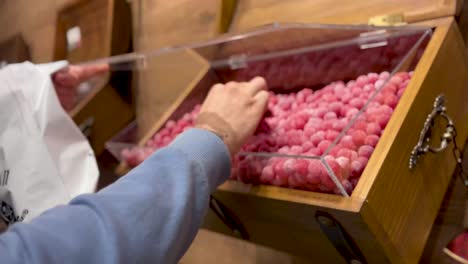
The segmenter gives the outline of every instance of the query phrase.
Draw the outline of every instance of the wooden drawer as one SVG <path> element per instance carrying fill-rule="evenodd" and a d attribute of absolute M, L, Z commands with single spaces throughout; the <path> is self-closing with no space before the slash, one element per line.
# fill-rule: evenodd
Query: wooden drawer
<path fill-rule="evenodd" d="M 408 166 L 411 152 L 416 144 L 421 130 L 428 115 L 432 111 L 435 98 L 442 93 L 446 97 L 448 114 L 452 117 L 458 132 L 457 142 L 460 147 L 467 137 L 468 127 L 463 121 L 468 117 L 468 107 L 463 103 L 467 94 L 466 88 L 468 68 L 463 53 L 464 46 L 456 25 L 451 17 L 439 20 L 414 71 L 413 76 L 389 122 L 355 189 L 349 197 L 264 185 L 250 185 L 230 180 L 221 186 L 213 196 L 231 212 L 230 219 L 235 219 L 244 228 L 249 241 L 270 247 L 322 263 L 345 263 L 343 258 L 321 229 L 318 220 L 320 215 L 337 222 L 352 243 L 359 249 L 367 263 L 416 263 L 420 257 L 455 167 L 455 160 L 450 147 L 439 154 L 427 154 L 420 158 L 416 168 L 410 170 Z M 216 49 L 191 46 L 191 49 L 177 49 L 160 53 L 151 68 L 157 72 L 159 77 L 158 84 L 166 88 L 167 97 L 154 93 L 162 101 L 167 98 L 172 98 L 158 110 L 155 105 L 149 106 L 145 123 L 140 124 L 144 129 L 137 139 L 142 146 L 170 119 L 176 119 L 200 101 L 213 83 L 229 80 L 232 76 L 209 70 L 216 65 L 219 53 Z M 215 231 L 234 235 L 211 213 L 205 221 L 204 227 Z M 311 41 L 322 44 L 327 37 L 339 41 L 348 35 L 336 35 L 326 31 L 320 37 L 314 36 Z M 236 55 L 239 47 L 244 48 L 245 42 L 238 45 L 224 46 L 223 52 Z M 123 162 L 119 169 L 121 174 L 129 168 Z M 264 45 L 260 41 L 258 46 L 247 50 L 253 52 Z M 403 70 L 410 66 L 403 62 L 398 69 Z M 178 68 L 178 79 L 170 76 Z M 148 99 L 152 92 L 147 89 Z M 151 117 L 149 113 L 159 113 Z M 323 223 L 331 223 L 325 219 Z"/>
<path fill-rule="evenodd" d="M 129 4 L 124 0 L 82 0 L 73 5 L 65 8 L 58 13 L 55 42 L 54 60 L 67 60 L 72 64 L 76 64 L 125 53 L 132 52 L 131 12 Z M 134 116 L 134 110 L 132 104 L 132 77 L 130 72 L 116 71 L 95 82 L 90 82 L 92 87 L 87 94 L 80 96 L 80 100 L 67 109 L 70 115 L 86 134 L 97 156 L 103 152 L 105 143 L 109 138 L 128 124 Z M 73 27 L 80 32 L 79 42 L 75 43 L 70 42 L 70 31 Z"/>
<path fill-rule="evenodd" d="M 5 62 L 3 63 L 10 63 L 8 64 L 22 62 L 30 59 L 30 55 L 29 48 L 20 34 L 18 34 L 5 41 L 0 43 L 0 63 Z"/>
<path fill-rule="evenodd" d="M 348 197 L 294 190 L 270 186 L 251 186 L 229 180 L 219 188 L 214 196 L 235 213 L 248 232 L 251 241 L 315 260 L 327 261 L 325 263 L 345 263 L 336 250 L 321 231 L 315 217 L 317 211 L 327 212 L 335 218 L 351 236 L 362 252 L 368 263 L 417 263 L 421 255 L 456 164 L 450 147 L 441 153 L 424 155 L 413 170 L 408 169 L 410 153 L 418 140 L 419 134 L 427 116 L 432 110 L 435 97 L 443 92 L 447 99 L 447 111 L 453 119 L 458 131 L 457 144 L 462 147 L 467 137 L 468 127 L 465 121 L 468 116 L 468 107 L 465 101 L 468 95 L 467 86 L 467 66 L 464 54 L 464 44 L 457 27 L 452 19 L 444 19 L 435 29 L 432 37 L 415 71 L 409 86 L 402 97 L 352 195 Z M 220 231 L 219 223 L 209 218 L 206 222 L 206 228 Z"/>

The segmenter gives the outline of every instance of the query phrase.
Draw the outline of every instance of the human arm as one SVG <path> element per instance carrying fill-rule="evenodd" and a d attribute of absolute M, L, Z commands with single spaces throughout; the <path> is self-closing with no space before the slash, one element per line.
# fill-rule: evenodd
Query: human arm
<path fill-rule="evenodd" d="M 202 107 L 201 113 L 215 114 L 222 121 L 220 126 L 208 118 L 202 122 L 196 123 L 199 128 L 185 132 L 166 148 L 162 149 L 155 153 L 145 162 L 115 183 L 95 194 L 83 195 L 76 198 L 67 206 L 61 206 L 48 211 L 28 224 L 18 224 L 13 226 L 4 234 L 0 236 L 0 254 L 7 263 L 96 263 L 176 263 L 188 247 L 194 236 L 207 209 L 209 194 L 230 175 L 230 154 L 237 152 L 244 141 L 252 134 L 266 107 L 267 93 L 261 90 L 265 88 L 264 80 L 255 79 L 252 83 L 219 85 L 212 89 Z"/>

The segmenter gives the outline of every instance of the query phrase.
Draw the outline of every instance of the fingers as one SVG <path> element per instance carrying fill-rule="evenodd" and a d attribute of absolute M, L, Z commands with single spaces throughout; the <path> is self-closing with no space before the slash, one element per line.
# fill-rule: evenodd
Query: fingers
<path fill-rule="evenodd" d="M 74 74 L 77 78 L 79 83 L 80 82 L 86 81 L 89 79 L 107 72 L 109 69 L 109 65 L 105 63 L 101 63 L 103 64 L 97 64 L 82 66 L 70 66 L 70 73 Z"/>
<path fill-rule="evenodd" d="M 231 81 L 225 84 L 225 89 L 241 89 L 241 91 L 246 93 L 251 96 L 255 96 L 258 92 L 263 90 L 267 90 L 267 87 L 265 79 L 261 77 L 256 77 L 251 80 L 252 81 L 246 82 L 237 82 Z"/>
<path fill-rule="evenodd" d="M 109 64 L 96 64 L 94 65 L 79 66 L 71 65 L 66 68 L 55 73 L 53 78 L 56 83 L 61 86 L 73 88 L 75 86 L 94 77 L 104 73 L 109 70 Z"/>
<path fill-rule="evenodd" d="M 68 67 L 65 69 L 55 73 L 53 76 L 54 84 L 65 88 L 72 88 L 77 85 L 78 81 L 77 76 L 69 73 L 69 69 Z"/>
<path fill-rule="evenodd" d="M 222 84 L 218 84 L 220 83 L 216 84 L 213 86 L 212 87 L 210 91 L 210 93 L 214 93 L 220 91 L 224 89 L 224 85 Z"/>
<path fill-rule="evenodd" d="M 260 92 L 261 91 L 267 90 L 267 85 L 265 79 L 261 77 L 255 77 L 247 84 L 247 88 L 250 95 L 254 96 Z"/>
<path fill-rule="evenodd" d="M 199 127 L 202 122 L 198 118 L 203 115 L 205 119 L 205 127 L 201 127 L 220 135 L 227 134 L 222 137 L 232 154 L 236 153 L 242 146 L 242 145 L 255 131 L 267 108 L 269 95 L 266 82 L 263 78 L 257 77 L 248 82 L 229 82 L 225 84 L 217 84 L 212 87 L 204 101 L 197 119 Z M 216 126 L 221 123 L 215 120 L 214 116 L 218 117 L 231 127 L 233 128 L 228 131 L 222 127 Z M 261 131 L 268 131 L 266 128 Z"/>
<path fill-rule="evenodd" d="M 240 83 L 232 81 L 228 82 L 223 86 L 227 89 L 235 89 L 239 87 L 241 85 L 246 84 L 244 83 Z"/>
<path fill-rule="evenodd" d="M 259 109 L 259 112 L 260 110 L 262 114 L 266 111 L 268 104 L 269 93 L 267 91 L 263 90 L 261 91 L 259 91 L 254 97 L 254 98 L 256 102 L 255 104 L 258 105 Z"/>

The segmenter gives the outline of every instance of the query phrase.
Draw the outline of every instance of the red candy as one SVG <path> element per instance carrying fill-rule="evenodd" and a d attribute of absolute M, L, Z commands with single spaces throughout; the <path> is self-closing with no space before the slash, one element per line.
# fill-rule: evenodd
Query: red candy
<path fill-rule="evenodd" d="M 338 137 L 339 133 L 339 132 L 332 130 L 327 130 L 325 138 L 330 141 L 333 141 Z"/>
<path fill-rule="evenodd" d="M 379 137 L 376 135 L 368 135 L 367 137 L 366 135 L 365 144 L 367 145 L 371 145 L 369 146 L 375 147 L 377 144 L 379 140 Z"/>
<path fill-rule="evenodd" d="M 343 104 L 340 102 L 331 102 L 329 106 L 329 110 L 333 111 L 334 113 L 335 111 L 335 114 L 339 115 L 343 107 Z"/>
<path fill-rule="evenodd" d="M 327 112 L 323 117 L 324 120 L 332 120 L 337 118 L 337 114 L 334 112 Z"/>
<path fill-rule="evenodd" d="M 349 149 L 353 150 L 357 148 L 356 145 L 353 140 L 353 137 L 349 135 L 344 135 L 346 136 L 343 136 L 340 142 L 341 145 L 346 148 Z"/>
<path fill-rule="evenodd" d="M 372 154 L 374 150 L 375 149 L 371 146 L 367 145 L 364 145 L 360 147 L 358 151 L 358 155 L 361 157 L 365 157 L 365 158 L 369 159 Z"/>
<path fill-rule="evenodd" d="M 308 161 L 307 161 L 303 159 L 298 159 L 296 163 L 295 171 L 301 175 L 306 176 L 308 173 Z"/>
<path fill-rule="evenodd" d="M 351 106 L 356 108 L 357 109 L 361 109 L 362 107 L 365 103 L 365 101 L 363 99 L 359 98 L 353 98 L 355 99 L 351 99 L 349 103 Z"/>
<path fill-rule="evenodd" d="M 326 133 L 323 131 L 319 131 L 317 132 L 313 135 L 311 136 L 310 140 L 315 146 L 319 146 L 317 145 L 324 140 L 325 140 Z"/>
<path fill-rule="evenodd" d="M 332 142 L 328 140 L 324 140 L 322 141 L 318 144 L 318 148 L 322 154 L 328 149 Z"/>
<path fill-rule="evenodd" d="M 379 124 L 375 123 L 371 123 L 367 124 L 366 130 L 367 134 L 372 135 L 380 135 L 381 131 L 381 128 Z"/>
<path fill-rule="evenodd" d="M 351 173 L 350 178 L 355 178 L 359 177 L 362 173 L 364 169 L 367 162 L 365 164 L 362 160 L 356 159 L 351 162 Z"/>
<path fill-rule="evenodd" d="M 349 123 L 346 119 L 343 119 L 335 121 L 332 127 L 335 130 L 339 132 L 343 130 L 348 124 Z"/>
<path fill-rule="evenodd" d="M 358 154 L 354 151 L 349 149 L 343 148 L 341 149 L 339 149 L 337 153 L 337 157 L 345 157 L 352 161 L 356 159 L 358 156 Z"/>
<path fill-rule="evenodd" d="M 384 99 L 384 104 L 385 104 L 393 108 L 395 108 L 398 102 L 398 98 L 397 96 L 392 94 L 388 94 Z"/>
<path fill-rule="evenodd" d="M 365 143 L 365 140 L 367 135 L 364 131 L 360 130 L 356 130 L 351 134 L 352 138 L 354 144 L 359 147 Z"/>
<path fill-rule="evenodd" d="M 349 159 L 345 157 L 340 157 L 336 158 L 336 161 L 339 165 L 341 169 L 340 174 L 341 172 L 341 177 L 342 179 L 346 179 L 349 178 L 351 171 L 351 164 L 350 159 Z"/>

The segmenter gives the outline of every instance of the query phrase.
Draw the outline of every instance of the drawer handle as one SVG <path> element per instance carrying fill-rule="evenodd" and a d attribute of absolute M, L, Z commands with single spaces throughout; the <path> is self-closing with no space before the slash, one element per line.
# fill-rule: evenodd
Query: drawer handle
<path fill-rule="evenodd" d="M 418 142 L 411 153 L 409 163 L 409 168 L 412 169 L 415 167 L 420 157 L 425 154 L 429 152 L 436 153 L 440 152 L 446 149 L 452 141 L 454 141 L 457 134 L 453 121 L 451 117 L 447 115 L 446 110 L 445 104 L 446 100 L 444 95 L 440 93 L 436 98 L 434 103 L 432 112 L 427 117 L 422 130 L 420 134 Z M 430 143 L 431 133 L 430 129 L 433 125 L 435 118 L 439 116 L 445 119 L 447 123 L 445 131 L 441 137 L 440 146 L 431 146 Z"/>
<path fill-rule="evenodd" d="M 250 236 L 238 217 L 234 214 L 235 213 L 213 196 L 210 196 L 209 207 L 226 226 L 232 231 L 234 235 L 240 238 L 245 240 L 249 240 Z"/>
<path fill-rule="evenodd" d="M 347 263 L 352 264 L 368 264 L 362 252 L 350 235 L 343 227 L 333 216 L 326 212 L 320 211 L 316 211 L 315 217 L 320 229 Z"/>

